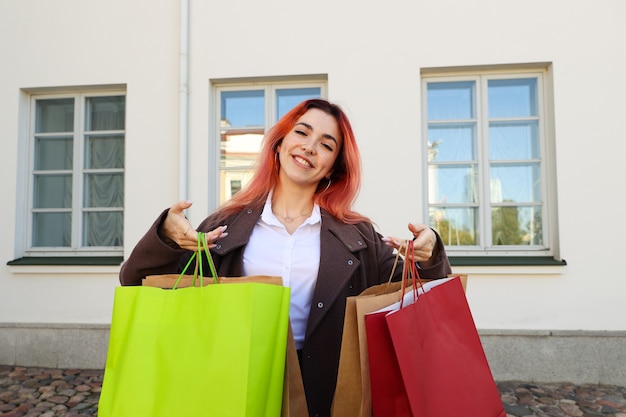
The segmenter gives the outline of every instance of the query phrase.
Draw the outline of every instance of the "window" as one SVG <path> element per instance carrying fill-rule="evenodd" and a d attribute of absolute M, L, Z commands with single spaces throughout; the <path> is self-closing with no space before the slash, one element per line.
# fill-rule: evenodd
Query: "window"
<path fill-rule="evenodd" d="M 549 192 L 554 182 L 546 167 L 550 162 L 547 127 L 545 72 L 485 73 L 472 75 L 428 76 L 423 78 L 424 104 L 424 134 L 427 159 L 427 171 L 428 209 L 430 225 L 438 231 L 452 254 L 527 255 L 551 255 L 550 227 L 554 222 L 554 210 Z"/>
<path fill-rule="evenodd" d="M 123 242 L 125 105 L 125 96 L 123 92 L 111 93 L 82 93 L 59 95 L 31 95 L 31 117 L 28 154 L 30 162 L 30 175 L 28 189 L 29 213 L 27 223 L 26 254 L 31 256 L 98 255 L 121 255 Z"/>
<path fill-rule="evenodd" d="M 265 131 L 296 105 L 307 99 L 314 98 L 320 98 L 325 96 L 325 85 L 320 82 L 302 82 L 294 83 L 278 82 L 260 83 L 253 83 L 226 85 L 220 85 L 216 90 L 218 103 L 217 110 L 220 131 L 217 136 L 219 140 L 219 203 L 226 201 L 247 183 L 251 174 L 251 170 L 258 154 Z"/>

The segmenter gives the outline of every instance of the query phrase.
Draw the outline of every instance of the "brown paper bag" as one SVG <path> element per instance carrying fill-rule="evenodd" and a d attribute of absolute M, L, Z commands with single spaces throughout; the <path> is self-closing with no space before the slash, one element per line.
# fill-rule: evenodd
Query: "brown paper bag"
<path fill-rule="evenodd" d="M 331 417 L 343 417 L 347 416 L 360 417 L 371 417 L 371 398 L 367 346 L 364 317 L 367 313 L 375 311 L 400 300 L 401 291 L 400 287 L 401 283 L 382 284 L 368 288 L 360 295 L 347 298 L 341 349 L 336 389 L 331 409 Z"/>
<path fill-rule="evenodd" d="M 282 411 L 281 417 L 309 417 L 306 398 L 304 389 L 300 367 L 292 331 L 291 327 L 289 324 L 288 335 L 284 387 Z"/>
<path fill-rule="evenodd" d="M 309 417 L 301 373 L 291 326 L 289 324 L 285 368 L 285 373 L 283 389 L 283 401 L 281 417 Z M 153 275 L 145 277 L 142 281 L 142 286 L 149 286 L 167 289 L 172 289 L 176 283 L 180 275 L 178 274 L 165 274 L 163 275 Z M 282 285 L 282 278 L 275 276 L 245 276 L 247 277 L 218 278 L 218 283 L 236 283 L 255 282 L 276 285 Z M 178 288 L 190 287 L 193 281 L 194 275 L 183 275 L 177 287 Z M 215 283 L 212 278 L 205 278 L 201 281 L 204 286 Z M 195 284 L 196 288 L 200 286 L 200 281 L 196 276 Z"/>
<path fill-rule="evenodd" d="M 331 417 L 343 417 L 347 416 L 362 417 L 372 417 L 372 409 L 368 351 L 365 324 L 365 315 L 390 305 L 400 300 L 402 289 L 402 281 L 381 284 L 370 287 L 357 296 L 347 297 L 346 308 L 336 390 L 331 410 Z M 459 277 L 465 291 L 467 283 L 467 275 L 451 274 L 450 277 Z M 411 290 L 410 281 L 407 290 Z M 423 283 L 430 281 L 422 279 Z"/>
<path fill-rule="evenodd" d="M 162 288 L 167 289 L 172 289 L 176 283 L 180 275 L 178 274 L 164 274 L 162 275 L 154 275 L 146 276 L 142 281 L 142 285 Z M 218 283 L 233 283 L 254 282 L 278 285 L 282 285 L 282 278 L 275 276 L 260 276 L 253 276 L 226 278 L 222 277 L 218 277 Z M 190 287 L 194 279 L 194 275 L 183 275 L 177 287 L 178 288 Z M 206 277 L 202 279 L 203 286 L 209 285 L 214 283 L 214 278 Z M 200 279 L 196 277 L 195 282 L 196 287 L 200 287 Z"/>

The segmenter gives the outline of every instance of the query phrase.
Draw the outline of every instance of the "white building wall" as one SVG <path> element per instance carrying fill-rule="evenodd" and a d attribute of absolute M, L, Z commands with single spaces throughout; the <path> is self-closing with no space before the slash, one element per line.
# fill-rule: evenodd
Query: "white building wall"
<path fill-rule="evenodd" d="M 558 237 L 560 256 L 568 262 L 564 267 L 456 267 L 455 272 L 469 274 L 468 297 L 478 329 L 626 331 L 626 281 L 618 274 L 626 227 L 623 214 L 626 142 L 622 127 L 625 91 L 626 3 L 621 0 L 504 2 L 495 0 L 386 1 L 367 4 L 357 0 L 321 0 L 314 3 L 272 0 L 212 1 L 190 0 L 189 107 L 189 198 L 196 202 L 188 214 L 195 225 L 211 210 L 208 168 L 212 80 L 254 77 L 326 74 L 330 99 L 342 105 L 350 117 L 361 148 L 365 181 L 356 207 L 376 221 L 384 235 L 407 236 L 406 223 L 426 221 L 422 197 L 420 70 L 429 68 L 541 63 L 552 63 L 558 204 Z M 178 198 L 179 2 L 171 0 L 112 1 L 95 3 L 78 0 L 7 0 L 0 2 L 0 135 L 2 139 L 0 199 L 2 242 L 0 250 L 0 323 L 109 323 L 118 267 L 8 267 L 5 263 L 21 255 L 14 236 L 24 215 L 15 201 L 23 180 L 19 165 L 23 98 L 21 90 L 51 87 L 123 84 L 127 89 L 125 229 L 126 255 L 160 212 Z M 398 194 L 409 180 L 413 194 Z"/>
<path fill-rule="evenodd" d="M 21 255 L 14 242 L 16 233 L 21 233 L 20 225 L 14 224 L 25 215 L 16 204 L 17 187 L 25 187 L 23 172 L 18 170 L 18 142 L 26 139 L 20 130 L 24 107 L 20 108 L 21 91 L 52 87 L 96 86 L 125 84 L 127 88 L 126 197 L 126 233 L 133 237 L 149 226 L 153 213 L 144 211 L 147 207 L 162 206 L 177 198 L 177 159 L 171 157 L 177 154 L 177 115 L 178 89 L 175 81 L 178 75 L 178 2 L 114 1 L 99 5 L 89 2 L 60 0 L 53 2 L 29 1 L 4 1 L 0 3 L 0 48 L 2 59 L 2 76 L 0 81 L 2 120 L 0 130 L 4 146 L 1 168 L 2 177 L 1 226 L 3 237 L 0 252 L 4 266 L 0 272 L 0 322 L 70 322 L 105 323 L 110 321 L 111 302 L 119 268 L 51 267 L 6 267 L 7 262 Z M 158 168 L 172 166 L 172 170 Z"/>

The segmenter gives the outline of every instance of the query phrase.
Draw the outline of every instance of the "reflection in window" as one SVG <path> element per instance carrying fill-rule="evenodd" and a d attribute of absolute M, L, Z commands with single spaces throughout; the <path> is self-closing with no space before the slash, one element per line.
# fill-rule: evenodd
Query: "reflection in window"
<path fill-rule="evenodd" d="M 470 77 L 457 81 L 446 79 L 427 79 L 425 83 L 426 99 L 426 124 L 428 160 L 428 201 L 431 226 L 437 229 L 448 246 L 470 249 L 482 249 L 532 247 L 542 250 L 546 247 L 543 216 L 545 193 L 543 165 L 545 156 L 541 127 L 539 89 L 540 75 L 505 78 L 485 75 Z"/>
<path fill-rule="evenodd" d="M 230 189 L 231 195 L 234 195 L 241 190 L 242 181 L 240 180 L 231 180 L 230 183 Z"/>
<path fill-rule="evenodd" d="M 264 125 L 265 113 L 265 103 L 264 90 L 245 90 L 243 91 L 226 91 L 221 93 L 221 115 L 220 119 L 222 124 L 229 127 L 239 128 L 261 127 Z"/>
<path fill-rule="evenodd" d="M 320 97 L 321 92 L 319 87 L 313 87 L 309 88 L 281 88 L 276 90 L 276 102 L 277 110 L 276 108 L 277 120 L 284 116 L 284 115 L 298 104 L 307 99 Z"/>

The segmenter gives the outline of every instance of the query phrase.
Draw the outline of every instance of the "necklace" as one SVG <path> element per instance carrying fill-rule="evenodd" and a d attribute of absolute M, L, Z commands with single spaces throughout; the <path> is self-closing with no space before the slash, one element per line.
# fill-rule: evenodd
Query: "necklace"
<path fill-rule="evenodd" d="M 301 215 L 290 217 L 292 216 L 283 216 L 277 213 L 276 211 L 272 210 L 272 212 L 286 223 L 293 223 L 294 220 L 299 218 L 302 217 L 307 216 L 307 217 L 311 215 L 312 210 L 307 213 L 299 214 Z"/>

